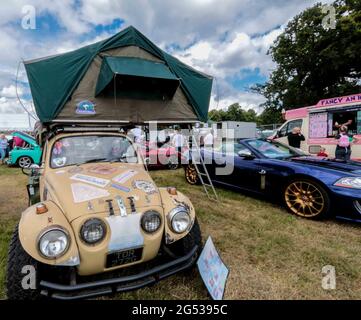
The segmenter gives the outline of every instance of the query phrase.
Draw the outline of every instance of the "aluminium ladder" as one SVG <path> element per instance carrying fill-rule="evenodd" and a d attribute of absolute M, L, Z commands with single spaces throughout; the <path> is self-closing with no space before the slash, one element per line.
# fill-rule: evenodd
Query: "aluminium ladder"
<path fill-rule="evenodd" d="M 218 195 L 212 182 L 205 164 L 204 159 L 202 155 L 199 147 L 195 137 L 193 135 L 190 137 L 191 141 L 189 147 L 189 151 L 191 155 L 192 163 L 194 166 L 201 183 L 206 194 L 209 199 L 218 202 Z M 198 158 L 197 160 L 194 154 L 194 147 L 197 155 L 198 155 L 199 160 Z M 202 170 L 201 172 L 200 168 L 197 166 L 201 166 Z M 199 161 L 200 163 L 197 162 Z"/>

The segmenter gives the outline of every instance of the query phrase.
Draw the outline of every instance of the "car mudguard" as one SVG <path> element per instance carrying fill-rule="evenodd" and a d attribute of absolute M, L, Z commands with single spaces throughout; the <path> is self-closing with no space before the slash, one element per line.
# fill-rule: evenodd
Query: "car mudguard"
<path fill-rule="evenodd" d="M 36 214 L 36 204 L 26 209 L 22 214 L 19 224 L 19 238 L 22 246 L 27 253 L 36 260 L 44 264 L 60 266 L 76 266 L 80 264 L 78 249 L 72 228 L 60 208 L 52 201 L 41 202 L 46 205 L 48 211 L 41 214 Z M 40 252 L 38 243 L 41 236 L 45 231 L 58 227 L 64 230 L 68 234 L 70 243 L 67 251 L 61 256 L 55 259 L 46 259 Z"/>

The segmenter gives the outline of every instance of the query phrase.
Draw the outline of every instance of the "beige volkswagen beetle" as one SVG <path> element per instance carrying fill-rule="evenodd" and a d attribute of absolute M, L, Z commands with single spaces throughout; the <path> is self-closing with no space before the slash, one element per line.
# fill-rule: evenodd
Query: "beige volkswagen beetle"
<path fill-rule="evenodd" d="M 37 299 L 43 296 L 60 299 L 79 299 L 136 289 L 153 283 L 176 272 L 190 268 L 196 261 L 201 248 L 201 234 L 193 206 L 189 199 L 174 188 L 158 188 L 148 173 L 134 143 L 117 130 L 81 130 L 77 132 L 70 127 L 66 130 L 54 130 L 44 142 L 43 163 L 41 168 L 32 168 L 28 188 L 32 205 L 24 211 L 10 243 L 7 273 L 7 293 L 9 299 Z M 35 202 L 36 194 L 40 195 Z"/>

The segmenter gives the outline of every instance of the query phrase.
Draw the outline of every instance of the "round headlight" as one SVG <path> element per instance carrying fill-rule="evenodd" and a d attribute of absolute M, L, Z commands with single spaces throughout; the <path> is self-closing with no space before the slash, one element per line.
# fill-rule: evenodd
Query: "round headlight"
<path fill-rule="evenodd" d="M 191 219 L 189 214 L 186 208 L 181 206 L 175 208 L 169 213 L 168 217 L 172 230 L 177 233 L 181 233 L 185 232 L 188 228 L 191 222 Z"/>
<path fill-rule="evenodd" d="M 104 222 L 99 219 L 95 218 L 86 221 L 81 228 L 80 234 L 83 241 L 87 243 L 88 244 L 95 244 L 103 240 L 106 234 L 106 227 L 104 223 Z"/>
<path fill-rule="evenodd" d="M 52 259 L 58 258 L 66 252 L 69 246 L 69 238 L 65 231 L 59 228 L 60 229 L 52 229 L 46 232 L 40 237 L 39 242 L 39 248 L 40 252 L 45 258 Z"/>
<path fill-rule="evenodd" d="M 141 219 L 141 225 L 143 230 L 148 233 L 153 233 L 157 231 L 160 227 L 161 223 L 161 218 L 159 213 L 155 211 L 148 211 L 144 213 Z"/>

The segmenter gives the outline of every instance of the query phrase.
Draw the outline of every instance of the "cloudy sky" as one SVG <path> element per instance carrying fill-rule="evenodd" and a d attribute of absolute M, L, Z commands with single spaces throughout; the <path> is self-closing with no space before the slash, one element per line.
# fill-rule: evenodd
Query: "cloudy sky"
<path fill-rule="evenodd" d="M 65 52 L 108 37 L 130 25 L 134 26 L 164 50 L 178 57 L 182 61 L 215 77 L 211 102 L 211 108 L 223 108 L 237 101 L 247 109 L 252 108 L 259 112 L 258 105 L 263 102 L 263 97 L 249 92 L 248 88 L 253 84 L 265 82 L 274 66 L 271 59 L 266 53 L 270 46 L 292 17 L 318 1 L 314 0 L 184 0 L 64 0 L 14 0 L 10 1 L 0 0 L 0 117 L 7 113 L 24 112 L 17 101 L 15 86 L 16 73 L 19 61 Z M 19 73 L 18 92 L 27 108 L 31 105 L 31 96 L 23 66 Z M 36 11 L 35 29 L 23 29 L 22 22 L 30 4 Z"/>

